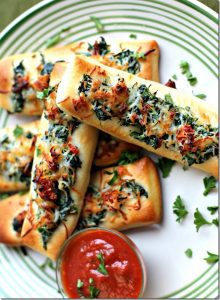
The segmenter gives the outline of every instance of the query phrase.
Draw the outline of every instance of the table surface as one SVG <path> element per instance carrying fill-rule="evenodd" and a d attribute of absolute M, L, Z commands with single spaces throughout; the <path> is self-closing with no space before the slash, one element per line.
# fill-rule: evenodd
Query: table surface
<path fill-rule="evenodd" d="M 40 2 L 42 2 L 38 0 L 0 0 L 0 31 L 2 30 L 12 21 L 23 12 L 34 5 Z M 219 12 L 219 1 L 217 0 L 198 0 L 208 6 L 217 12 Z"/>

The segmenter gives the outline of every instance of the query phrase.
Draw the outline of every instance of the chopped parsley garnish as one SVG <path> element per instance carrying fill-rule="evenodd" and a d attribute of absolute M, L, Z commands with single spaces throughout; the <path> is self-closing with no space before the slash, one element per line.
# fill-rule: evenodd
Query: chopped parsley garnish
<path fill-rule="evenodd" d="M 128 36 L 133 39 L 137 39 L 137 35 L 133 33 L 132 33 Z"/>
<path fill-rule="evenodd" d="M 10 196 L 10 194 L 8 193 L 0 193 L 0 200 L 6 199 L 6 198 Z"/>
<path fill-rule="evenodd" d="M 49 87 L 40 92 L 39 93 L 38 91 L 36 95 L 38 99 L 42 100 L 48 97 L 50 93 L 54 90 L 54 87 Z"/>
<path fill-rule="evenodd" d="M 188 211 L 187 211 L 183 202 L 182 198 L 178 195 L 173 205 L 173 212 L 177 217 L 176 221 L 180 223 L 182 221 L 183 221 L 188 213 Z"/>
<path fill-rule="evenodd" d="M 95 287 L 94 283 L 94 279 L 93 278 L 89 278 L 89 282 L 90 284 L 88 288 L 89 288 L 90 296 L 89 298 L 92 299 L 97 298 L 100 292 L 100 291 L 99 289 Z"/>
<path fill-rule="evenodd" d="M 82 279 L 78 279 L 77 282 L 77 286 L 76 284 L 77 288 L 77 291 L 80 297 L 81 298 L 85 298 L 84 293 L 83 295 L 82 289 L 84 285 L 83 281 L 80 280 Z"/>
<path fill-rule="evenodd" d="M 36 149 L 36 153 L 37 157 L 41 155 L 42 153 L 41 149 L 38 147 Z"/>
<path fill-rule="evenodd" d="M 191 86 L 193 86 L 197 84 L 197 78 L 195 76 L 194 77 L 190 71 L 186 73 L 186 77 Z"/>
<path fill-rule="evenodd" d="M 217 225 L 215 226 L 219 227 L 219 219 L 217 218 L 212 220 L 212 224 Z"/>
<path fill-rule="evenodd" d="M 44 270 L 48 267 L 53 270 L 57 270 L 56 269 L 54 265 L 52 260 L 48 258 L 46 258 L 45 262 L 41 265 L 40 266 L 41 269 Z"/>
<path fill-rule="evenodd" d="M 190 258 L 192 257 L 193 253 L 191 249 L 189 248 L 185 251 L 185 255 Z"/>
<path fill-rule="evenodd" d="M 204 94 L 198 94 L 194 96 L 201 99 L 205 99 L 206 97 L 206 95 Z"/>
<path fill-rule="evenodd" d="M 17 138 L 21 136 L 21 134 L 22 136 L 24 132 L 23 128 L 18 125 L 17 125 L 13 131 L 13 134 L 15 138 Z"/>
<path fill-rule="evenodd" d="M 196 210 L 194 214 L 194 223 L 196 226 L 197 233 L 199 231 L 200 227 L 204 226 L 205 225 L 211 225 L 211 223 L 207 221 L 197 208 L 196 209 Z"/>
<path fill-rule="evenodd" d="M 212 252 L 207 251 L 208 257 L 203 259 L 207 261 L 207 263 L 211 264 L 215 263 L 219 261 L 219 255 L 211 253 Z"/>
<path fill-rule="evenodd" d="M 100 19 L 94 16 L 90 16 L 90 20 L 93 21 L 97 30 L 97 32 L 101 33 L 105 32 L 104 27 L 104 25 L 102 24 Z"/>
<path fill-rule="evenodd" d="M 182 69 L 182 74 L 185 74 L 189 71 L 190 67 L 189 63 L 186 61 L 181 61 L 180 65 L 181 71 Z"/>
<path fill-rule="evenodd" d="M 172 79 L 177 80 L 178 79 L 176 74 L 174 74 L 173 76 L 172 74 Z"/>
<path fill-rule="evenodd" d="M 97 255 L 97 257 L 100 263 L 98 267 L 97 271 L 104 275 L 108 275 L 108 271 L 106 270 L 104 258 L 102 252 L 100 251 Z"/>
<path fill-rule="evenodd" d="M 109 185 L 113 185 L 115 183 L 119 176 L 117 170 L 114 170 L 113 173 L 114 174 L 110 181 L 108 183 Z"/>
<path fill-rule="evenodd" d="M 157 164 L 161 171 L 162 172 L 162 176 L 163 178 L 167 178 L 169 175 L 173 166 L 174 166 L 175 163 L 176 162 L 167 158 L 160 158 L 159 160 L 158 158 L 158 162 Z"/>
<path fill-rule="evenodd" d="M 188 62 L 184 61 L 181 61 L 180 65 L 181 71 L 182 69 L 182 74 L 185 74 L 186 77 L 191 86 L 194 86 L 197 82 L 197 78 L 194 76 L 192 74 L 190 70 L 190 66 Z"/>
<path fill-rule="evenodd" d="M 172 103 L 173 105 L 173 100 L 171 94 L 166 94 L 165 96 L 165 100 L 168 102 Z"/>
<path fill-rule="evenodd" d="M 137 160 L 139 159 L 139 154 L 136 152 L 124 151 L 120 156 L 120 157 L 117 163 L 119 164 L 117 165 L 124 165 L 132 163 Z"/>
<path fill-rule="evenodd" d="M 57 44 L 61 41 L 61 34 L 64 32 L 68 31 L 71 27 L 65 27 L 67 28 L 63 28 L 60 32 L 49 38 L 46 42 L 46 48 L 49 48 Z"/>
<path fill-rule="evenodd" d="M 204 185 L 205 189 L 205 191 L 203 193 L 204 196 L 207 196 L 210 192 L 212 189 L 216 188 L 216 180 L 214 176 L 209 176 L 211 177 L 205 177 L 203 180 Z"/>
<path fill-rule="evenodd" d="M 211 215 L 214 215 L 218 210 L 218 206 L 211 206 L 206 208 L 210 211 Z"/>
<path fill-rule="evenodd" d="M 27 190 L 22 190 L 24 191 L 20 191 L 19 194 L 20 196 L 24 195 L 29 191 Z"/>
<path fill-rule="evenodd" d="M 49 48 L 57 44 L 61 41 L 61 36 L 59 32 L 58 34 L 54 35 L 54 36 L 49 38 L 46 42 L 46 48 Z"/>
<path fill-rule="evenodd" d="M 83 286 L 84 285 L 83 280 L 82 282 L 79 278 L 77 281 L 77 289 L 81 289 Z"/>

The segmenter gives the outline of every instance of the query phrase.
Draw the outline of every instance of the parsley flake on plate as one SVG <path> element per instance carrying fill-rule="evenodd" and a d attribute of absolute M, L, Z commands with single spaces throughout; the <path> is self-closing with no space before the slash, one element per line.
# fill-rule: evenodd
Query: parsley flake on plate
<path fill-rule="evenodd" d="M 205 177 L 203 180 L 204 185 L 205 189 L 205 191 L 203 193 L 204 196 L 207 196 L 210 192 L 212 189 L 216 188 L 216 180 L 214 176 L 209 176 L 211 177 Z"/>
<path fill-rule="evenodd" d="M 198 94 L 194 96 L 201 99 L 205 99 L 206 97 L 206 95 L 204 94 Z"/>
<path fill-rule="evenodd" d="M 191 249 L 189 248 L 185 251 L 185 255 L 190 258 L 192 257 L 193 253 Z"/>
<path fill-rule="evenodd" d="M 215 226 L 219 227 L 219 220 L 220 219 L 216 218 L 212 220 L 212 224 L 217 225 Z"/>
<path fill-rule="evenodd" d="M 208 209 L 206 210 L 209 210 L 212 216 L 214 214 L 218 211 L 218 206 L 210 206 L 206 208 Z"/>
<path fill-rule="evenodd" d="M 207 257 L 203 259 L 207 261 L 207 263 L 211 264 L 215 263 L 219 261 L 219 255 L 211 253 L 212 252 L 207 251 L 208 257 Z"/>
<path fill-rule="evenodd" d="M 196 226 L 197 233 L 199 231 L 200 227 L 204 226 L 205 225 L 211 225 L 211 223 L 207 221 L 198 209 L 197 207 L 196 210 L 194 214 L 194 223 Z"/>
<path fill-rule="evenodd" d="M 173 204 L 173 213 L 176 214 L 177 218 L 176 221 L 180 223 L 182 221 L 183 221 L 188 213 L 188 211 L 187 211 L 183 202 L 182 198 L 178 195 L 174 203 Z"/>
<path fill-rule="evenodd" d="M 175 163 L 176 162 L 167 158 L 160 158 L 157 163 L 158 166 L 162 173 L 162 177 L 165 178 L 167 178 L 169 175 L 173 166 Z"/>
<path fill-rule="evenodd" d="M 185 75 L 187 79 L 191 86 L 192 86 L 196 85 L 197 81 L 197 78 L 194 76 L 193 75 L 190 70 L 190 66 L 188 62 L 186 61 L 181 61 L 180 66 L 182 73 L 183 74 Z"/>
<path fill-rule="evenodd" d="M 97 32 L 101 33 L 105 32 L 104 27 L 104 26 L 101 22 L 101 21 L 98 17 L 92 16 L 90 17 L 91 21 L 93 21 L 97 30 Z"/>
<path fill-rule="evenodd" d="M 133 33 L 132 33 L 128 36 L 133 39 L 137 39 L 137 35 Z"/>
<path fill-rule="evenodd" d="M 66 27 L 62 29 L 61 30 L 61 31 L 48 39 L 46 42 L 46 48 L 49 48 L 57 44 L 61 41 L 61 35 L 62 33 L 67 31 L 70 30 L 71 27 Z"/>

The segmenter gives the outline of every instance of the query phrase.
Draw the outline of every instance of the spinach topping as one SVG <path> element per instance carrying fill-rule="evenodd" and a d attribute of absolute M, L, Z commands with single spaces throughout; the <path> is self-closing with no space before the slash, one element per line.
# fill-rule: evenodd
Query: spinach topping
<path fill-rule="evenodd" d="M 84 74 L 82 79 L 78 88 L 78 93 L 80 96 L 80 93 L 84 93 L 85 96 L 87 96 L 92 84 L 92 79 L 89 75 L 85 74 Z"/>
<path fill-rule="evenodd" d="M 66 142 L 69 134 L 68 128 L 66 126 L 62 125 L 60 125 L 54 124 L 53 126 L 53 130 L 55 137 L 63 142 L 63 143 Z"/>
<path fill-rule="evenodd" d="M 91 54 L 98 55 L 104 56 L 110 52 L 109 47 L 110 49 L 110 45 L 107 44 L 106 41 L 103 37 L 100 37 L 100 41 L 95 41 L 95 42 L 92 46 L 89 42 L 88 46 L 89 44 L 88 48 L 88 52 L 89 51 L 93 53 Z"/>
<path fill-rule="evenodd" d="M 124 165 L 132 163 L 137 160 L 139 159 L 139 153 L 135 152 L 128 151 L 124 151 L 120 156 L 120 157 L 117 163 L 119 165 Z"/>
<path fill-rule="evenodd" d="M 33 136 L 33 133 L 29 132 L 27 132 L 25 136 L 25 137 L 29 139 L 33 138 L 34 134 Z"/>
<path fill-rule="evenodd" d="M 135 192 L 136 196 L 139 192 L 141 197 L 142 196 L 148 197 L 148 192 L 140 185 L 135 182 L 135 180 L 128 180 L 130 181 L 125 181 L 127 182 L 123 183 L 122 188 L 125 187 L 130 188 L 134 194 Z"/>
<path fill-rule="evenodd" d="M 72 168 L 80 168 L 82 164 L 81 160 L 80 160 L 79 156 L 78 156 L 74 154 L 69 151 L 66 155 L 65 158 L 66 161 L 68 165 Z"/>
<path fill-rule="evenodd" d="M 58 205 L 59 209 L 59 216 L 60 220 L 65 220 L 67 215 L 71 214 L 75 214 L 79 211 L 73 202 L 73 201 L 71 197 L 69 189 L 65 188 L 67 189 L 59 190 L 58 191 L 58 198 L 55 203 Z"/>
<path fill-rule="evenodd" d="M 41 57 L 41 63 L 43 66 L 42 71 L 41 69 L 40 75 L 51 75 L 49 74 L 53 71 L 54 65 L 54 64 L 50 62 L 46 62 L 45 57 L 42 53 L 40 53 Z"/>
<path fill-rule="evenodd" d="M 50 230 L 47 226 L 43 226 L 38 228 L 38 232 L 42 233 L 41 234 L 42 239 L 43 243 L 43 246 L 46 251 L 47 249 L 47 244 L 53 233 L 55 228 L 51 228 Z"/>
<path fill-rule="evenodd" d="M 15 217 L 13 220 L 12 224 L 13 230 L 19 233 L 21 232 L 23 222 L 22 222 Z"/>
<path fill-rule="evenodd" d="M 143 54 L 129 50 L 129 49 L 125 50 L 124 50 L 119 53 L 118 53 L 113 56 L 115 60 L 116 64 L 124 66 L 127 65 L 127 70 L 129 73 L 136 74 L 140 72 L 140 64 L 138 60 L 138 59 L 143 58 L 145 58 L 144 54 Z"/>
<path fill-rule="evenodd" d="M 98 227 L 104 218 L 105 218 L 107 211 L 108 210 L 104 209 L 103 210 L 93 214 L 91 213 L 89 214 L 87 218 L 85 218 L 81 219 L 77 227 L 78 230 L 80 230 L 84 228 L 93 227 Z"/>
<path fill-rule="evenodd" d="M 29 85 L 29 84 L 26 78 L 25 79 L 26 72 L 25 68 L 23 64 L 23 61 L 21 61 L 17 66 L 13 68 L 14 74 L 14 78 L 13 76 L 14 81 L 12 87 L 12 92 L 11 99 L 13 106 L 13 112 L 21 112 L 23 109 L 25 101 L 25 99 L 22 92 L 24 89 L 28 89 Z"/>
<path fill-rule="evenodd" d="M 15 67 L 14 67 L 13 71 L 14 69 L 14 74 L 16 75 L 25 76 L 25 68 L 23 64 L 23 61 L 22 61 Z"/>
<path fill-rule="evenodd" d="M 96 100 L 92 103 L 93 105 L 93 109 L 97 117 L 100 121 L 104 121 L 112 118 L 112 110 L 108 107 L 110 106 L 105 105 L 105 104 L 98 100 Z"/>
<path fill-rule="evenodd" d="M 1 137 L 0 138 L 0 147 L 3 148 L 7 147 L 7 146 L 10 142 L 9 137 L 5 134 Z"/>
<path fill-rule="evenodd" d="M 49 63 L 44 64 L 43 68 L 40 73 L 42 75 L 50 75 L 53 70 L 54 66 L 54 64 L 49 62 Z"/>

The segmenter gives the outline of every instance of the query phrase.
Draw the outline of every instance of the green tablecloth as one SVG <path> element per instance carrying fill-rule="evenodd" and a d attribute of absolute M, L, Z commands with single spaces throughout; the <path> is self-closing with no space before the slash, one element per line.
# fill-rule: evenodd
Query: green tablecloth
<path fill-rule="evenodd" d="M 26 10 L 32 6 L 40 2 L 42 2 L 38 0 L 0 0 L 0 31 L 13 20 L 19 15 Z M 218 0 L 198 0 L 208 6 L 217 12 L 218 12 L 219 2 Z"/>

